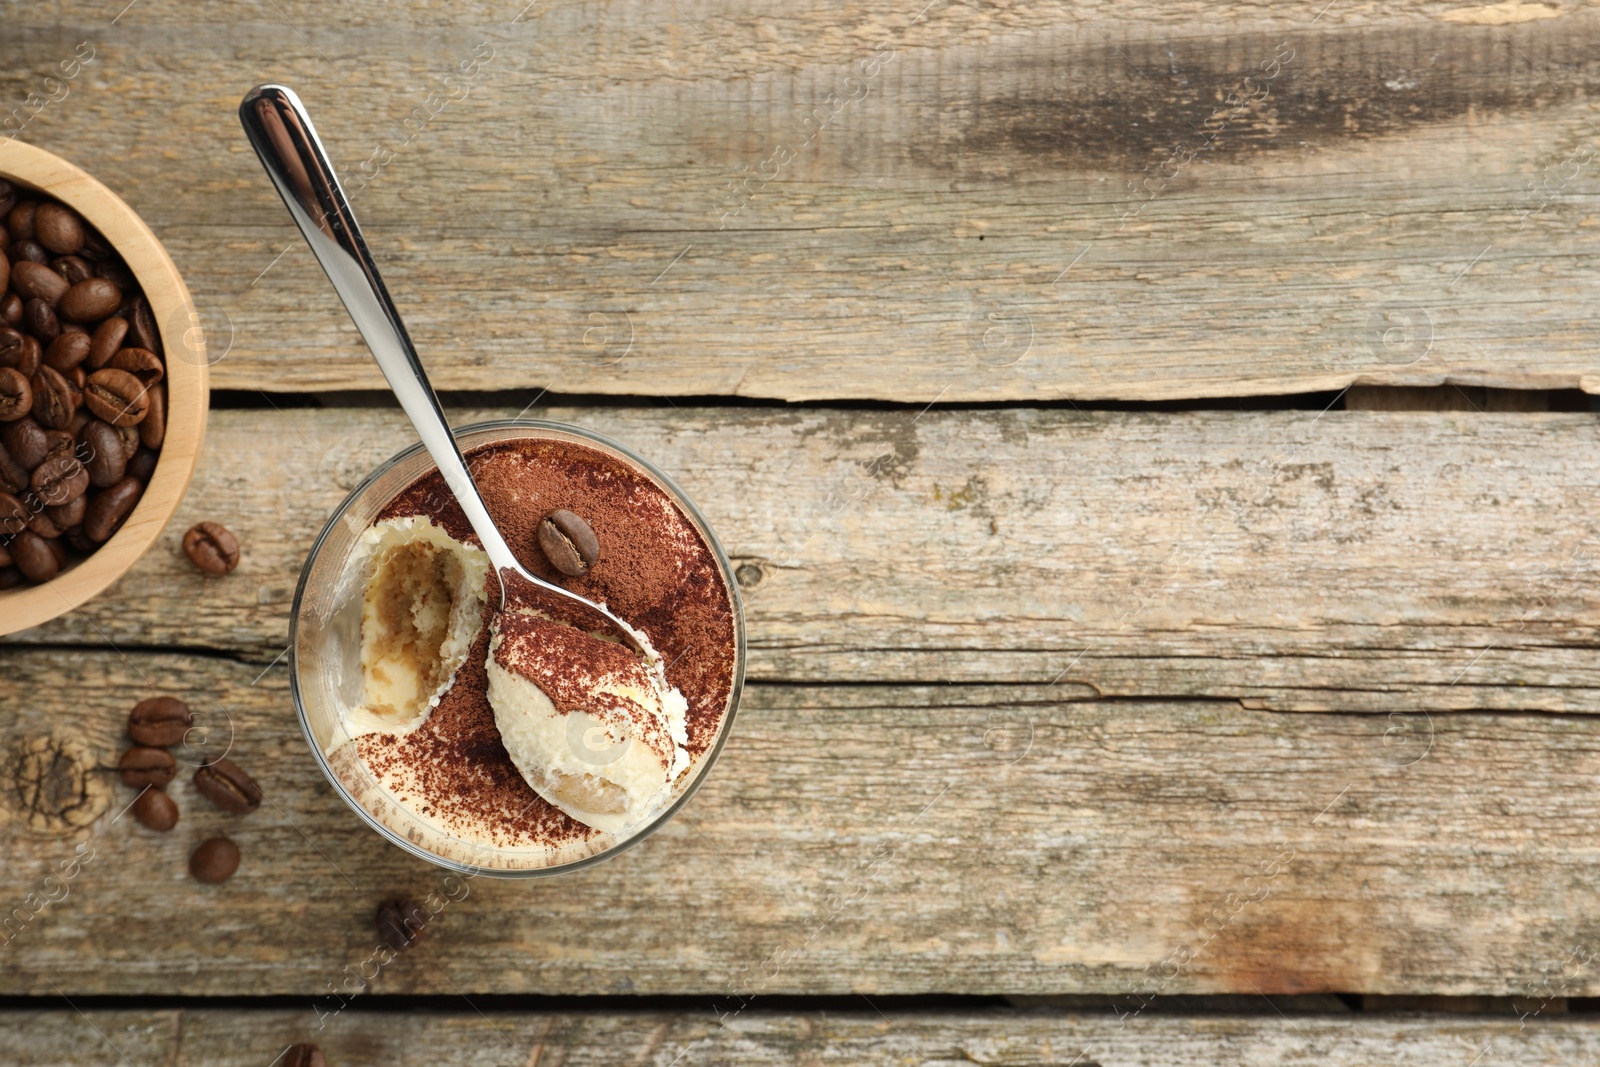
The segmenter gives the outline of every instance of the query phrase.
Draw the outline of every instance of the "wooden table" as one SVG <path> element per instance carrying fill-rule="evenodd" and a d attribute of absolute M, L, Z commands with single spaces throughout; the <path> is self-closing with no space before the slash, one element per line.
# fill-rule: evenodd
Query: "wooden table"
<path fill-rule="evenodd" d="M 199 300 L 218 361 L 211 429 L 195 485 L 158 546 L 109 593 L 4 648 L 0 750 L 50 768 L 41 800 L 0 789 L 0 891 L 11 922 L 0 956 L 0 1059 L 20 1063 L 267 1064 L 293 1041 L 316 1040 L 334 1064 L 779 1063 L 1578 1063 L 1600 1058 L 1600 977 L 1600 759 L 1596 489 L 1600 433 L 1583 390 L 1600 391 L 1593 309 L 1599 21 L 1570 3 L 1282 4 L 795 2 L 313 4 L 65 0 L 0 7 L 0 95 L 23 139 L 72 158 L 123 194 L 164 239 Z M 372 911 L 385 896 L 440 893 L 444 875 L 381 841 L 334 796 L 309 757 L 287 693 L 287 613 L 303 555 L 330 510 L 371 467 L 414 438 L 237 129 L 238 97 L 266 78 L 295 85 L 318 120 L 417 342 L 457 421 L 522 414 L 592 426 L 655 459 L 702 505 L 734 559 L 747 601 L 751 684 L 724 758 L 686 812 L 645 844 L 595 869 L 531 884 L 474 880 L 410 954 L 374 969 Z M 177 693 L 223 726 L 270 799 L 241 822 L 174 785 L 183 823 L 159 836 L 118 815 L 131 797 L 110 775 L 131 703 Z M 180 532 L 205 518 L 236 530 L 245 560 L 229 578 L 205 579 L 181 558 Z M 184 873 L 194 843 L 225 828 L 245 852 L 231 883 L 202 888 Z M 85 41 L 94 59 L 68 84 L 44 79 Z"/>

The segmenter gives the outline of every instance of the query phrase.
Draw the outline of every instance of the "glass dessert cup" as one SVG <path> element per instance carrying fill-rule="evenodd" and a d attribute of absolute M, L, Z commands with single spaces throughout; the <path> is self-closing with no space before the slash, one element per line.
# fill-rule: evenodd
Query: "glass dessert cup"
<path fill-rule="evenodd" d="M 362 535 L 394 497 L 436 468 L 419 442 L 379 466 L 341 502 L 312 546 L 300 578 L 291 613 L 291 687 L 299 721 L 321 769 L 338 794 L 376 831 L 410 853 L 443 867 L 465 873 L 527 878 L 575 870 L 612 856 L 648 836 L 685 805 L 716 760 L 730 730 L 741 693 L 746 651 L 742 612 L 731 565 L 701 512 L 666 474 L 629 449 L 598 434 L 577 427 L 535 420 L 517 419 L 478 423 L 455 431 L 462 452 L 469 454 L 486 445 L 531 439 L 584 446 L 645 476 L 676 505 L 710 551 L 731 608 L 734 649 L 727 701 L 713 738 L 676 782 L 669 802 L 654 816 L 631 828 L 560 845 L 498 845 L 462 836 L 400 803 L 354 750 L 343 725 L 347 709 L 360 703 L 362 686 L 360 626 L 365 585 L 350 568 Z"/>

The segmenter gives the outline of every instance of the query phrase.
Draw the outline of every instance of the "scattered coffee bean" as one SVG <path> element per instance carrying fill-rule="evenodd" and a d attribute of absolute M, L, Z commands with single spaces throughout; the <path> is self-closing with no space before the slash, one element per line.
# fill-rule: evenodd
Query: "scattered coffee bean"
<path fill-rule="evenodd" d="M 563 574 L 570 576 L 581 576 L 599 560 L 599 543 L 594 531 L 585 520 L 570 511 L 562 509 L 548 513 L 538 526 L 538 539 L 542 550 L 552 565 Z"/>
<path fill-rule="evenodd" d="M 179 819 L 179 811 L 175 802 L 162 790 L 155 788 L 146 788 L 136 799 L 132 806 L 133 813 L 140 823 L 157 832 L 167 832 L 175 827 Z"/>
<path fill-rule="evenodd" d="M 190 528 L 185 534 L 182 541 L 183 550 L 195 567 L 208 574 L 219 575 L 230 572 L 239 564 L 240 550 L 237 540 L 229 530 L 215 522 L 202 522 Z"/>
<path fill-rule="evenodd" d="M 126 477 L 95 494 L 89 503 L 84 520 L 84 533 L 96 544 L 102 543 L 112 536 L 135 507 L 143 493 L 144 485 L 136 477 Z"/>
<path fill-rule="evenodd" d="M 239 866 L 240 854 L 237 845 L 226 837 L 216 837 L 203 842 L 190 857 L 190 874 L 198 881 L 209 884 L 222 883 L 233 875 Z"/>
<path fill-rule="evenodd" d="M 176 766 L 174 757 L 163 748 L 140 746 L 125 751 L 118 762 L 123 784 L 141 788 L 147 786 L 164 789 L 175 776 Z"/>
<path fill-rule="evenodd" d="M 304 1043 L 291 1046 L 284 1058 L 284 1067 L 326 1067 L 326 1062 L 323 1054 L 319 1047 L 313 1044 Z"/>
<path fill-rule="evenodd" d="M 397 952 L 403 951 L 415 945 L 422 935 L 426 922 L 425 914 L 421 905 L 407 898 L 396 898 L 382 902 L 376 911 L 376 924 L 380 940 L 391 949 Z"/>
<path fill-rule="evenodd" d="M 48 540 L 30 529 L 25 529 L 14 536 L 9 547 L 16 566 L 26 577 L 35 582 L 45 582 L 55 577 L 60 569 L 60 563 Z"/>
<path fill-rule="evenodd" d="M 70 254 L 78 252 L 84 245 L 85 229 L 82 221 L 76 213 L 63 205 L 51 202 L 39 204 L 33 216 L 33 235 L 44 247 L 59 254 Z"/>
<path fill-rule="evenodd" d="M 198 791 L 220 808 L 233 814 L 247 814 L 256 810 L 264 797 L 258 783 L 229 759 L 223 758 L 203 764 L 196 770 L 193 780 Z"/>
<path fill-rule="evenodd" d="M 187 704 L 178 698 L 162 696 L 145 699 L 135 706 L 130 714 L 127 733 L 135 743 L 142 746 L 161 748 L 179 744 L 193 723 L 192 713 Z"/>
<path fill-rule="evenodd" d="M 31 409 L 33 401 L 31 388 L 28 378 L 13 367 L 0 368 L 0 421 L 13 421 L 27 415 Z"/>

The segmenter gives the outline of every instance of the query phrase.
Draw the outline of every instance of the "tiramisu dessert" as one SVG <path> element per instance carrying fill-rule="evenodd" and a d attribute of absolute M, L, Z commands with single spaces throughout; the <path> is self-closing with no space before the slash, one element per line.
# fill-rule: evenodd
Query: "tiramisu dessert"
<path fill-rule="evenodd" d="M 645 472 L 605 452 L 570 441 L 531 437 L 487 445 L 466 455 L 492 517 L 527 570 L 611 609 L 638 638 L 643 654 L 601 631 L 590 632 L 537 598 L 500 604 L 501 588 L 462 512 L 436 471 L 416 480 L 383 508 L 351 554 L 346 579 L 361 588 L 359 701 L 350 701 L 327 747 L 330 764 L 363 807 L 397 831 L 392 809 L 480 852 L 546 852 L 542 866 L 554 866 L 599 853 L 647 825 L 682 793 L 697 762 L 713 747 L 729 705 L 736 665 L 735 610 L 716 555 L 670 494 Z"/>

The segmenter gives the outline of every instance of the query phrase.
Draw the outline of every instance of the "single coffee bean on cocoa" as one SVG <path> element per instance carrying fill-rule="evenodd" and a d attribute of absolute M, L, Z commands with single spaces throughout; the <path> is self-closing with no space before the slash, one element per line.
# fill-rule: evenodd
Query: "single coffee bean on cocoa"
<path fill-rule="evenodd" d="M 66 279 L 70 285 L 75 285 L 80 282 L 97 276 L 93 265 L 79 256 L 73 255 L 66 255 L 52 261 L 49 265 Z"/>
<path fill-rule="evenodd" d="M 407 898 L 395 898 L 381 902 L 377 909 L 375 918 L 379 939 L 391 949 L 397 952 L 404 951 L 415 945 L 421 937 L 427 921 L 423 907 L 415 901 Z"/>
<path fill-rule="evenodd" d="M 26 470 L 31 472 L 46 456 L 48 443 L 44 430 L 30 415 L 19 419 L 0 425 L 0 442 L 14 460 Z"/>
<path fill-rule="evenodd" d="M 238 565 L 240 558 L 240 548 L 236 538 L 228 529 L 217 523 L 208 521 L 197 524 L 186 531 L 182 540 L 183 550 L 195 567 L 208 574 L 219 575 L 229 573 Z"/>
<path fill-rule="evenodd" d="M 146 789 L 137 797 L 132 806 L 133 813 L 140 823 L 156 832 L 168 832 L 176 826 L 179 820 L 179 811 L 175 802 L 162 790 L 154 787 Z"/>
<path fill-rule="evenodd" d="M 140 482 L 147 484 L 155 471 L 159 457 L 159 453 L 149 448 L 140 447 L 133 457 L 128 460 L 127 475 L 136 479 Z"/>
<path fill-rule="evenodd" d="M 193 723 L 192 713 L 187 704 L 178 698 L 163 696 L 146 699 L 137 704 L 129 714 L 128 735 L 138 745 L 152 747 L 167 747 L 180 743 Z"/>
<path fill-rule="evenodd" d="M 247 814 L 256 810 L 264 797 L 258 783 L 228 758 L 207 762 L 197 769 L 193 779 L 196 789 L 220 808 L 233 814 Z"/>
<path fill-rule="evenodd" d="M 87 454 L 84 461 L 93 487 L 102 488 L 109 486 L 123 478 L 128 462 L 122 439 L 117 430 L 102 420 L 93 417 L 80 432 L 79 439 Z"/>
<path fill-rule="evenodd" d="M 35 233 L 34 224 L 35 213 L 39 205 L 39 201 L 19 200 L 6 217 L 6 227 L 9 235 L 13 242 L 33 238 Z"/>
<path fill-rule="evenodd" d="M 91 344 L 86 364 L 91 371 L 98 370 L 107 365 L 111 359 L 122 346 L 129 329 L 128 320 L 114 316 L 106 319 L 96 327 L 91 337 Z"/>
<path fill-rule="evenodd" d="M 48 249 L 58 254 L 74 254 L 84 246 L 85 227 L 77 213 L 62 205 L 50 201 L 39 204 L 33 216 L 33 236 Z"/>
<path fill-rule="evenodd" d="M 123 783 L 129 786 L 140 788 L 148 786 L 163 790 L 172 780 L 176 772 L 176 760 L 166 749 L 144 746 L 127 749 L 122 755 L 118 765 Z"/>
<path fill-rule="evenodd" d="M 27 528 L 14 536 L 9 547 L 16 566 L 29 580 L 36 582 L 47 582 L 57 575 L 61 563 L 47 540 Z"/>
<path fill-rule="evenodd" d="M 147 391 L 148 409 L 145 417 L 137 426 L 140 443 L 151 449 L 159 449 L 163 443 L 166 427 L 167 399 L 167 387 L 165 383 L 159 383 L 150 387 Z"/>
<path fill-rule="evenodd" d="M 58 337 L 62 329 L 59 316 L 53 307 L 43 299 L 31 298 L 25 302 L 24 308 L 23 327 L 40 346 L 48 346 Z"/>
<path fill-rule="evenodd" d="M 0 323 L 10 327 L 14 327 L 21 323 L 24 311 L 24 303 L 21 297 L 13 292 L 7 292 L 0 300 Z"/>
<path fill-rule="evenodd" d="M 107 367 L 90 374 L 83 397 L 93 413 L 105 421 L 116 426 L 135 426 L 145 415 L 148 409 L 148 400 L 144 383 L 126 371 Z"/>
<path fill-rule="evenodd" d="M 570 576 L 581 576 L 599 560 L 599 542 L 593 530 L 586 521 L 569 510 L 559 509 L 548 513 L 538 526 L 538 539 L 542 550 L 552 565 L 563 574 Z"/>
<path fill-rule="evenodd" d="M 46 505 L 44 512 L 49 521 L 64 532 L 69 528 L 81 526 L 87 510 L 88 497 L 86 493 L 76 497 L 67 503 L 55 505 Z"/>
<path fill-rule="evenodd" d="M 30 381 L 33 398 L 32 415 L 42 427 L 53 429 L 64 428 L 70 421 L 78 406 L 80 393 L 61 373 L 48 366 L 41 366 Z"/>
<path fill-rule="evenodd" d="M 82 330 L 74 328 L 62 331 L 44 352 L 44 364 L 64 374 L 84 363 L 90 352 L 92 345 L 91 336 Z"/>
<path fill-rule="evenodd" d="M 70 287 L 63 277 L 44 263 L 36 263 L 29 260 L 23 260 L 12 264 L 10 284 L 13 290 L 26 300 L 39 298 L 54 307 Z"/>
<path fill-rule="evenodd" d="M 133 347 L 127 347 L 118 351 L 107 366 L 130 373 L 148 386 L 161 381 L 164 375 L 164 369 L 161 359 L 149 350 Z"/>
<path fill-rule="evenodd" d="M 62 505 L 82 497 L 89 487 L 90 481 L 88 473 L 83 465 L 71 451 L 66 451 L 47 458 L 32 473 L 30 486 L 37 498 L 45 505 Z"/>
<path fill-rule="evenodd" d="M 31 388 L 28 378 L 14 368 L 0 368 L 0 421 L 10 422 L 26 416 L 31 410 L 33 401 Z"/>
<path fill-rule="evenodd" d="M 116 283 L 108 279 L 91 277 L 70 286 L 60 298 L 57 309 L 60 316 L 70 321 L 82 323 L 97 322 L 115 312 L 122 302 L 122 293 Z"/>
<path fill-rule="evenodd" d="M 326 1067 L 326 1062 L 323 1054 L 319 1047 L 314 1044 L 306 1043 L 292 1045 L 284 1056 L 284 1067 Z"/>
<path fill-rule="evenodd" d="M 225 837 L 216 837 L 203 842 L 190 857 L 190 874 L 198 881 L 209 884 L 223 883 L 236 872 L 240 862 L 240 853 L 236 843 Z"/>
<path fill-rule="evenodd" d="M 109 539 L 133 510 L 142 494 L 144 486 L 137 478 L 126 477 L 95 494 L 90 501 L 84 519 L 84 532 L 93 542 L 100 543 Z"/>

